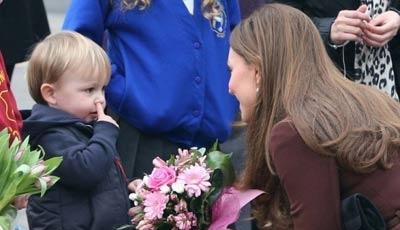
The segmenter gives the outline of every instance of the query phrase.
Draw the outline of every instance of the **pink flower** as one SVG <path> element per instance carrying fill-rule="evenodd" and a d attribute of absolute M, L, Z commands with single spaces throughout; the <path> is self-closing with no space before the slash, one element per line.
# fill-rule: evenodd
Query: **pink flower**
<path fill-rule="evenodd" d="M 184 157 L 190 156 L 190 153 L 187 149 L 183 149 L 183 150 L 180 148 L 178 148 L 178 153 L 179 155 L 177 156 Z"/>
<path fill-rule="evenodd" d="M 176 178 L 176 174 L 175 170 L 171 167 L 163 166 L 159 167 L 154 168 L 150 176 L 149 177 L 148 184 L 147 184 L 149 188 L 154 189 L 159 189 L 161 186 L 165 185 L 169 185 L 175 182 Z"/>
<path fill-rule="evenodd" d="M 174 208 L 175 212 L 179 213 L 180 212 L 186 212 L 187 210 L 187 204 L 185 200 L 181 199 L 180 199 L 178 203 L 179 204 L 176 204 Z"/>
<path fill-rule="evenodd" d="M 186 164 L 190 163 L 191 159 L 191 155 L 189 151 L 187 149 L 181 150 L 183 149 L 178 149 L 179 156 L 177 154 L 175 164 L 178 168 L 179 169 L 183 168 Z"/>
<path fill-rule="evenodd" d="M 209 181 L 210 177 L 209 173 L 207 169 L 196 164 L 195 166 L 191 166 L 183 171 L 178 177 L 178 180 L 182 180 L 185 184 L 185 190 L 188 194 L 189 198 L 193 196 L 198 197 L 201 195 L 201 191 L 205 192 L 209 190 L 209 188 L 211 185 Z"/>
<path fill-rule="evenodd" d="M 158 168 L 162 167 L 167 166 L 167 163 L 159 157 L 156 157 L 152 162 L 155 167 L 160 167 Z"/>
<path fill-rule="evenodd" d="M 149 191 L 144 187 L 145 185 L 143 180 L 140 179 L 136 179 L 131 182 L 130 182 L 128 186 L 129 190 L 134 192 L 135 193 L 140 197 L 144 197 L 145 195 L 149 193 Z"/>
<path fill-rule="evenodd" d="M 176 216 L 173 216 L 173 220 L 175 221 L 175 226 L 180 230 L 188 230 L 192 229 L 192 226 L 197 226 L 197 220 L 195 216 L 192 212 L 188 212 L 186 213 L 181 213 Z"/>
<path fill-rule="evenodd" d="M 163 194 L 159 192 L 153 192 L 155 193 L 150 193 L 145 196 L 144 204 L 145 208 L 144 207 L 145 217 L 150 220 L 161 219 L 163 215 L 164 210 L 166 207 L 166 205 L 169 200 L 168 196 Z"/>

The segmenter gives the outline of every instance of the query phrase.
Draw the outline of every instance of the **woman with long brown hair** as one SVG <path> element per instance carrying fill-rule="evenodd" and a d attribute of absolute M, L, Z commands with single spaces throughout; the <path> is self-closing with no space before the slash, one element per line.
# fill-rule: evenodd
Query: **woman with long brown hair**
<path fill-rule="evenodd" d="M 400 105 L 382 92 L 367 86 L 354 83 L 344 77 L 329 58 L 317 29 L 306 15 L 291 7 L 278 4 L 269 4 L 255 12 L 251 16 L 236 27 L 231 36 L 231 47 L 228 62 L 231 72 L 229 91 L 239 99 L 242 118 L 248 125 L 248 152 L 245 170 L 240 182 L 243 188 L 255 188 L 265 190 L 265 194 L 256 200 L 254 208 L 259 227 L 263 229 L 341 229 L 340 203 L 343 198 L 356 193 L 361 193 L 374 203 L 391 229 L 400 229 L 400 220 L 395 214 L 400 208 L 400 155 Z"/>

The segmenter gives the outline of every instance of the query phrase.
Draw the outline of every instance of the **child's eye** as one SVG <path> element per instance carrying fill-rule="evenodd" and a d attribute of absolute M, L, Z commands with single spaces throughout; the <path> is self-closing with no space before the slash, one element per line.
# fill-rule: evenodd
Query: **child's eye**
<path fill-rule="evenodd" d="M 92 93 L 94 91 L 94 87 L 89 88 L 85 89 L 85 92 L 88 93 Z"/>

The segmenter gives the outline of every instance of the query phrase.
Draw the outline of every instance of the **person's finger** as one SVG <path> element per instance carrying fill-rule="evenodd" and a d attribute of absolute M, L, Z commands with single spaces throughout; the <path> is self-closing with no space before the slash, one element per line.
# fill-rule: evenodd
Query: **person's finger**
<path fill-rule="evenodd" d="M 339 16 L 342 16 L 348 18 L 355 19 L 359 19 L 363 21 L 369 22 L 371 20 L 370 16 L 364 13 L 359 11 L 349 10 L 344 10 L 343 12 L 342 10 Z"/>
<path fill-rule="evenodd" d="M 28 202 L 28 196 L 24 195 L 22 196 L 18 196 L 14 201 L 14 205 L 17 209 L 21 209 L 26 207 Z"/>
<path fill-rule="evenodd" d="M 378 26 L 383 25 L 386 19 L 380 15 L 379 15 L 373 19 L 369 22 L 369 25 L 376 26 Z"/>
<path fill-rule="evenodd" d="M 365 34 L 364 36 L 368 38 L 370 40 L 372 40 L 379 43 L 383 43 L 385 44 L 393 37 L 392 33 L 388 32 L 390 33 L 379 34 L 373 33 L 367 30 L 365 30 L 364 33 Z"/>
<path fill-rule="evenodd" d="M 348 33 L 338 33 L 336 38 L 333 40 L 342 41 L 355 41 L 362 42 L 362 37 L 358 36 L 354 34 Z"/>
<path fill-rule="evenodd" d="M 344 17 L 339 17 L 341 18 L 336 18 L 334 23 L 333 26 L 345 25 L 350 26 L 357 27 L 361 29 L 365 29 L 367 27 L 366 22 L 360 19 L 356 19 Z"/>
<path fill-rule="evenodd" d="M 136 179 L 132 181 L 128 184 L 128 188 L 130 192 L 131 191 L 134 192 L 137 188 L 139 185 L 139 184 L 143 183 L 140 179 Z"/>
<path fill-rule="evenodd" d="M 360 12 L 365 14 L 367 12 L 368 8 L 368 6 L 364 4 L 361 5 L 361 7 L 360 5 L 356 11 Z"/>
<path fill-rule="evenodd" d="M 95 102 L 97 112 L 98 116 L 103 115 L 104 115 L 104 112 L 102 104 L 99 102 Z"/>
<path fill-rule="evenodd" d="M 338 25 L 337 28 L 338 32 L 339 30 L 341 34 L 342 33 L 352 34 L 356 35 L 360 37 L 364 35 L 364 33 L 362 29 L 358 27 L 346 25 Z"/>
<path fill-rule="evenodd" d="M 364 42 L 369 46 L 376 47 L 381 47 L 386 44 L 386 43 L 374 41 L 375 40 L 369 39 L 369 38 L 365 36 L 366 37 L 363 37 Z"/>
<path fill-rule="evenodd" d="M 366 30 L 367 30 L 373 33 L 378 35 L 382 35 L 388 33 L 390 33 L 393 29 L 393 27 L 389 24 L 384 24 L 380 26 L 375 26 L 369 23 L 369 24 L 366 25 Z"/>

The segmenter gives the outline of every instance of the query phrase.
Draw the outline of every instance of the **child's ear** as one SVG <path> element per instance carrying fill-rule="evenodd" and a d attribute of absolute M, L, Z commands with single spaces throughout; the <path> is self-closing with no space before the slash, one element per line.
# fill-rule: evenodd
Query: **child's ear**
<path fill-rule="evenodd" d="M 56 99 L 54 93 L 55 93 L 54 89 L 54 85 L 52 84 L 45 83 L 43 84 L 42 85 L 40 89 L 41 93 L 41 94 L 43 98 L 47 103 L 49 105 L 55 105 L 56 103 Z"/>

